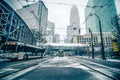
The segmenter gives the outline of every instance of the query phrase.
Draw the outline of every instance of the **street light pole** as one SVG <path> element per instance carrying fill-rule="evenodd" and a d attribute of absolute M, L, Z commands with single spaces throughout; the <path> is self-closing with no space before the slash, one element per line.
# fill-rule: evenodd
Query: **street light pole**
<path fill-rule="evenodd" d="M 91 40 L 92 52 L 92 57 L 94 60 L 94 50 L 93 39 L 93 35 L 91 29 L 89 27 L 89 31 L 91 34 Z"/>
<path fill-rule="evenodd" d="M 102 55 L 102 59 L 105 60 L 105 55 L 103 42 L 102 30 L 100 18 L 98 15 L 93 13 L 93 15 L 91 12 L 90 16 L 93 16 L 94 15 L 98 18 L 99 24 L 100 33 L 101 43 Z"/>

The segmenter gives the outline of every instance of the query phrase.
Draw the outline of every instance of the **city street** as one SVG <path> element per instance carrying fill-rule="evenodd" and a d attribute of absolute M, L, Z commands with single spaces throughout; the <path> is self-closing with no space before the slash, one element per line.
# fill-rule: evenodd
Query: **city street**
<path fill-rule="evenodd" d="M 119 80 L 120 78 L 120 69 L 119 71 L 120 66 L 120 62 L 116 62 L 100 60 L 96 60 L 84 58 L 78 57 L 52 57 L 54 58 L 49 58 L 39 59 L 28 61 L 21 61 L 20 63 L 14 62 L 14 64 L 9 64 L 5 67 L 2 66 L 1 68 L 1 72 L 0 72 L 2 76 L 1 77 L 2 80 L 35 80 Z M 3 75 L 3 73 L 5 74 L 9 73 L 11 73 L 7 75 Z M 1 63 L 2 65 L 7 64 L 5 63 Z"/>
<path fill-rule="evenodd" d="M 120 80 L 120 0 L 0 0 L 0 80 Z"/>

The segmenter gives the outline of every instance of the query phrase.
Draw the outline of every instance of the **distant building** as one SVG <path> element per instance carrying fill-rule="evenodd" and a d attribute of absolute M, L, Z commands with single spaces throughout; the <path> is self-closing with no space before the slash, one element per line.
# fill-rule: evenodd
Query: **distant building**
<path fill-rule="evenodd" d="M 93 32 L 99 32 L 99 21 L 97 17 L 98 16 L 100 17 L 101 24 L 102 28 L 102 32 L 110 32 L 111 30 L 111 28 L 109 24 L 112 17 L 116 15 L 117 15 L 115 4 L 114 1 L 116 0 L 89 0 L 87 4 L 87 8 L 86 6 L 85 11 L 86 24 L 86 28 L 90 28 L 92 31 Z M 92 13 L 92 14 L 96 14 L 97 16 L 93 15 L 89 15 Z"/>
<path fill-rule="evenodd" d="M 17 11 L 17 12 L 23 19 L 29 27 L 33 33 L 36 38 L 37 42 L 40 43 L 46 40 L 42 40 L 45 39 L 46 35 L 47 23 L 48 14 L 48 10 L 42 1 L 37 2 L 29 5 L 22 6 L 24 7 L 18 10 Z"/>
<path fill-rule="evenodd" d="M 71 43 L 71 42 L 73 35 L 79 35 L 78 31 L 79 33 L 79 31 L 76 27 L 70 26 L 68 26 L 67 29 L 67 43 Z"/>
<path fill-rule="evenodd" d="M 53 22 L 49 21 L 48 20 L 47 27 L 47 41 L 48 43 L 52 43 L 53 41 L 53 40 L 55 33 L 55 24 Z"/>
<path fill-rule="evenodd" d="M 87 44 L 90 46 L 91 46 L 91 35 L 87 33 L 88 34 L 82 35 L 78 35 L 80 36 L 75 35 L 73 36 L 72 41 L 74 43 Z M 110 32 L 104 32 L 103 35 L 103 40 L 104 42 L 103 43 L 105 47 L 112 47 L 112 36 Z M 100 39 L 100 35 L 99 32 L 97 33 L 93 33 L 93 43 L 95 47 L 97 47 L 101 45 L 100 43 L 101 43 Z"/>
<path fill-rule="evenodd" d="M 53 38 L 53 43 L 60 43 L 60 35 L 59 34 L 55 34 Z"/>
<path fill-rule="evenodd" d="M 80 22 L 78 8 L 77 9 L 76 5 L 73 5 L 71 9 L 70 16 L 70 24 L 71 25 L 67 26 L 67 43 L 71 43 L 71 42 L 73 35 L 79 35 L 80 33 Z"/>
<path fill-rule="evenodd" d="M 79 13 L 78 9 L 76 5 L 73 5 L 71 9 L 70 16 L 70 24 L 71 26 L 76 25 L 74 26 L 78 27 L 80 26 L 80 22 Z"/>
<path fill-rule="evenodd" d="M 64 38 L 64 43 L 67 43 L 67 38 Z"/>
<path fill-rule="evenodd" d="M 48 33 L 46 34 L 53 35 L 55 34 L 55 23 L 54 23 L 50 21 L 48 21 L 47 26 L 47 31 Z"/>

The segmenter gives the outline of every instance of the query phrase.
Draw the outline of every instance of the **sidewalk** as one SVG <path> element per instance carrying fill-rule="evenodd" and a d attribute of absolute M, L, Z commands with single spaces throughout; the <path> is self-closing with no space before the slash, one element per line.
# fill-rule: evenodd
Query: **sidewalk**
<path fill-rule="evenodd" d="M 118 59 L 112 58 L 107 58 L 106 61 L 116 62 L 120 62 L 120 59 L 116 58 Z M 83 58 L 89 59 L 88 56 L 80 56 Z M 97 58 L 94 59 L 97 60 L 101 60 L 103 59 Z M 92 57 L 89 58 L 92 59 Z"/>
<path fill-rule="evenodd" d="M 120 59 L 108 59 L 104 60 L 96 58 L 94 59 L 90 58 L 90 60 L 86 55 L 85 57 L 83 56 L 81 57 L 80 58 L 84 60 L 89 61 L 100 64 L 106 66 L 113 68 L 120 69 Z"/>

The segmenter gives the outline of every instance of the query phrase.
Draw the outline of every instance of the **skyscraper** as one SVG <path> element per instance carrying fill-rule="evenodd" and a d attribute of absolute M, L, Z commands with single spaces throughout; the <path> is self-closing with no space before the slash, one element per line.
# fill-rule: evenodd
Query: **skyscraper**
<path fill-rule="evenodd" d="M 112 28 L 111 28 L 109 24 L 110 24 L 110 22 L 111 18 L 115 16 L 117 14 L 115 5 L 114 0 L 89 0 L 87 4 L 87 8 L 86 6 L 85 11 L 86 24 L 86 28 L 90 28 L 92 31 L 93 32 L 99 32 L 99 21 L 97 17 L 98 16 L 99 17 L 101 22 L 102 32 L 110 32 Z M 91 14 L 96 14 L 94 15 L 89 15 Z"/>
<path fill-rule="evenodd" d="M 70 16 L 70 24 L 71 26 L 75 25 L 75 26 L 79 27 L 80 25 L 79 13 L 78 9 L 76 5 L 73 5 L 71 9 Z"/>
<path fill-rule="evenodd" d="M 47 24 L 47 41 L 48 43 L 52 43 L 53 41 L 53 40 L 55 33 L 55 23 L 54 23 L 50 21 L 48 21 Z"/>
<path fill-rule="evenodd" d="M 28 5 L 23 6 L 23 8 L 17 10 L 18 15 L 19 14 L 29 27 L 33 33 L 37 41 L 37 43 L 41 43 L 45 42 L 46 33 L 47 25 L 48 11 L 48 10 L 44 3 L 42 2 L 44 1 L 41 1 Z"/>
<path fill-rule="evenodd" d="M 70 16 L 70 24 L 71 25 L 67 26 L 67 42 L 70 43 L 71 43 L 71 42 L 73 35 L 79 35 L 80 34 L 80 30 L 78 29 L 80 29 L 80 25 L 79 12 L 77 7 L 75 6 L 77 5 L 73 5 L 71 9 Z"/>

